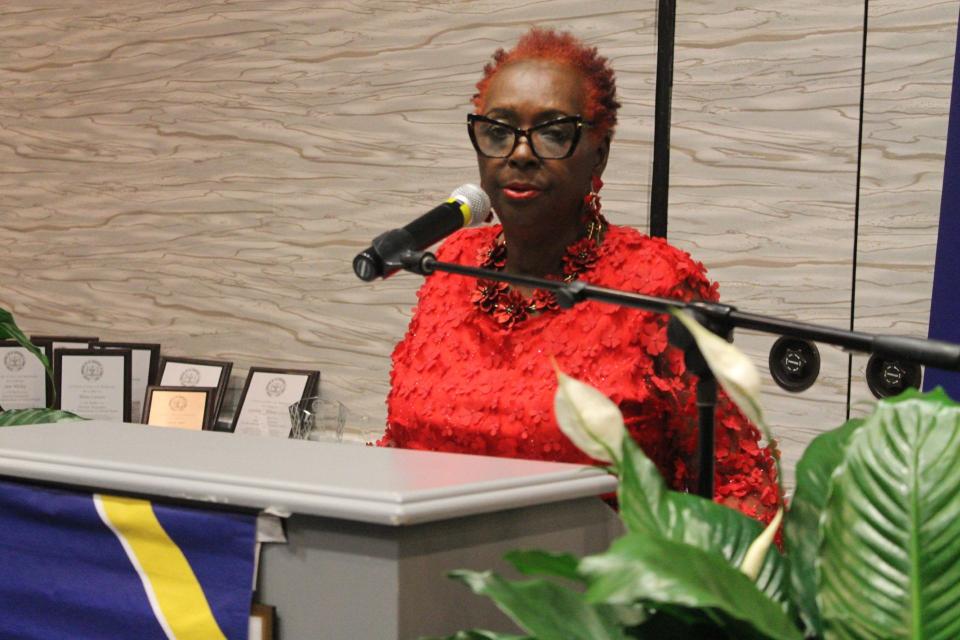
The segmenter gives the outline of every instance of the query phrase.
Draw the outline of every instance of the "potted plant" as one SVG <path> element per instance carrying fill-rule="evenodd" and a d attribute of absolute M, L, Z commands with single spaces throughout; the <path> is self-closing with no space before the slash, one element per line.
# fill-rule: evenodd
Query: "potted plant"
<path fill-rule="evenodd" d="M 748 516 L 698 496 L 668 490 L 653 464 L 626 434 L 617 406 L 597 391 L 558 372 L 559 382 L 555 405 L 559 426 L 586 453 L 610 463 L 610 471 L 618 476 L 620 516 L 628 532 L 603 553 L 583 558 L 540 551 L 512 551 L 506 559 L 530 580 L 508 581 L 491 572 L 456 571 L 451 576 L 492 600 L 528 634 L 519 636 L 486 631 L 465 631 L 451 637 L 461 640 L 624 640 L 630 638 L 717 638 L 799 640 L 806 638 L 881 638 L 944 639 L 960 637 L 960 407 L 939 390 L 924 394 L 911 390 L 897 398 L 881 401 L 869 418 L 852 420 L 814 439 L 798 463 L 796 490 L 784 519 L 784 553 L 771 545 L 780 516 L 765 530 Z M 746 358 L 733 346 L 692 329 L 706 360 L 727 392 L 754 420 L 762 420 L 756 400 L 760 380 Z"/>

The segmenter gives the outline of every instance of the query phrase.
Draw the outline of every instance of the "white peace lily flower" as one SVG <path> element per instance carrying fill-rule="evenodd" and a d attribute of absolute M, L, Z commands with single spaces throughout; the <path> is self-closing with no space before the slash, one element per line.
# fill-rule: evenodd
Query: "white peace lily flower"
<path fill-rule="evenodd" d="M 595 388 L 568 376 L 557 368 L 558 386 L 554 400 L 554 406 L 557 422 L 562 432 L 582 451 L 593 458 L 611 463 L 621 455 L 621 444 L 626 432 L 623 417 L 617 405 Z"/>
<path fill-rule="evenodd" d="M 752 580 L 756 581 L 758 575 L 766 555 L 782 520 L 784 510 L 780 508 L 775 516 L 761 534 L 753 541 L 748 549 L 740 566 L 740 570 Z"/>
<path fill-rule="evenodd" d="M 690 332 L 714 376 L 730 398 L 740 409 L 747 418 L 766 431 L 760 403 L 761 378 L 756 368 L 748 357 L 734 345 L 704 327 L 688 312 L 676 309 L 673 314 Z"/>

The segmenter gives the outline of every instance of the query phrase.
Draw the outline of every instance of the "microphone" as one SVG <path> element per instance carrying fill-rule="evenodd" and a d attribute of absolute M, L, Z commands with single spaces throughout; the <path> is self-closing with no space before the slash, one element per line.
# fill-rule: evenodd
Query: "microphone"
<path fill-rule="evenodd" d="M 412 251 L 422 251 L 461 228 L 478 225 L 487 220 L 491 207 L 490 198 L 481 188 L 473 184 L 464 184 L 453 191 L 448 200 L 400 229 L 393 229 L 382 234 L 373 240 L 372 246 L 357 255 L 353 261 L 354 272 L 361 280 L 372 281 L 379 277 L 387 278 L 401 268 L 401 256 Z"/>

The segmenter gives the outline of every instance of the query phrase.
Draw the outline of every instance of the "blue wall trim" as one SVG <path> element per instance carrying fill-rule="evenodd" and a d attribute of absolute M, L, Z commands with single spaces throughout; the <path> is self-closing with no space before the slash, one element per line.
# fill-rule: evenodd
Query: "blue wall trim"
<path fill-rule="evenodd" d="M 960 33 L 958 33 L 947 140 L 937 249 L 928 337 L 960 343 Z M 960 373 L 929 368 L 925 374 L 924 389 L 942 386 L 953 399 L 960 400 Z"/>

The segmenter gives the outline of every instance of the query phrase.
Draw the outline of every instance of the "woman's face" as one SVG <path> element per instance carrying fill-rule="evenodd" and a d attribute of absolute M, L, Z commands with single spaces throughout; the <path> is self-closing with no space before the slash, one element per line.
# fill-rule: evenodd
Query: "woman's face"
<path fill-rule="evenodd" d="M 592 177 L 601 175 L 605 166 L 610 142 L 605 138 L 596 140 L 586 127 L 574 152 L 569 158 L 543 160 L 534 155 L 526 137 L 522 139 L 508 158 L 490 158 L 478 155 L 481 182 L 506 228 L 537 227 L 545 230 L 556 229 L 558 225 L 580 225 L 580 214 L 584 198 L 589 192 Z M 524 129 L 564 116 L 584 114 L 586 103 L 581 75 L 568 67 L 553 62 L 540 60 L 524 60 L 504 66 L 493 78 L 484 97 L 484 116 Z"/>

